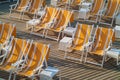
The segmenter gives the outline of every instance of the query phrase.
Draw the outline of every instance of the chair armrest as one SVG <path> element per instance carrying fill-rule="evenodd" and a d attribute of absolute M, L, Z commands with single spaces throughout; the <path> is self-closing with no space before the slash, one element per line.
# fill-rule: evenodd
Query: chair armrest
<path fill-rule="evenodd" d="M 105 49 L 105 52 L 109 50 L 111 47 L 112 46 L 107 46 L 109 47 Z"/>
<path fill-rule="evenodd" d="M 41 69 L 42 69 L 43 65 L 40 66 L 33 70 L 35 72 Z"/>
<path fill-rule="evenodd" d="M 83 45 L 84 47 L 88 47 L 93 44 L 93 42 L 89 42 Z"/>
<path fill-rule="evenodd" d="M 20 60 L 12 64 L 13 67 L 15 67 L 23 63 L 24 61 L 25 60 Z"/>

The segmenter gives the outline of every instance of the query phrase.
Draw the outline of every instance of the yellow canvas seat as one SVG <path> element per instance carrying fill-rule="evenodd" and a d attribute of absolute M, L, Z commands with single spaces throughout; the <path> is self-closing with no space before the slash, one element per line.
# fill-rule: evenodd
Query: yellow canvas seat
<path fill-rule="evenodd" d="M 105 2 L 105 0 L 94 0 L 94 3 L 92 9 L 88 15 L 86 16 L 90 16 L 89 17 L 88 21 L 97 23 L 99 15 L 100 15 L 100 11 L 103 9 Z M 96 19 L 92 19 L 92 20 L 89 18 L 94 17 Z"/>
<path fill-rule="evenodd" d="M 104 24 L 108 24 L 108 25 L 112 26 L 118 11 L 120 3 L 120 0 L 108 0 L 107 7 L 104 15 L 103 13 L 100 17 L 100 18 L 99 22 Z M 111 23 L 106 22 L 102 22 L 102 19 L 111 19 L 110 22 Z"/>
<path fill-rule="evenodd" d="M 0 44 L 4 44 L 5 42 L 9 40 L 10 37 L 14 36 L 15 38 L 16 34 L 16 28 L 14 24 L 6 23 L 3 24 L 3 29 L 2 34 L 0 40 Z"/>
<path fill-rule="evenodd" d="M 25 64 L 26 66 L 20 71 L 16 71 L 16 72 L 15 76 L 17 74 L 18 75 L 25 76 L 33 79 L 35 76 L 38 76 L 42 69 L 42 68 L 44 65 L 45 62 L 46 65 L 45 66 L 47 66 L 47 63 L 48 58 L 49 54 L 49 49 L 50 51 L 49 45 L 47 45 L 40 43 L 34 43 L 30 50 L 28 55 L 27 64 Z"/>
<path fill-rule="evenodd" d="M 31 0 L 31 7 L 30 5 L 29 10 L 23 12 L 25 15 L 25 13 L 34 15 L 35 18 L 35 15 L 41 8 L 45 6 L 45 0 Z"/>
<path fill-rule="evenodd" d="M 76 32 L 75 32 L 73 40 L 72 45 L 71 47 L 68 47 L 68 49 L 72 49 L 74 51 L 81 51 L 82 53 L 81 54 L 81 58 L 79 59 L 75 59 L 77 58 L 67 56 L 68 52 L 66 50 L 65 54 L 64 58 L 65 56 L 65 58 L 77 60 L 82 61 L 83 57 L 83 53 L 84 54 L 86 49 L 89 45 L 91 37 L 92 32 L 93 30 L 93 26 L 92 25 L 82 24 L 77 23 L 76 28 Z"/>
<path fill-rule="evenodd" d="M 9 16 L 10 18 L 13 11 L 16 12 L 14 11 L 20 12 L 20 17 L 18 18 L 21 18 L 22 14 L 22 12 L 28 9 L 30 4 L 30 0 L 18 0 L 16 4 L 10 5 L 11 9 L 10 7 L 10 12 Z"/>
<path fill-rule="evenodd" d="M 88 60 L 90 61 L 87 60 L 87 55 L 86 57 L 85 63 L 86 62 L 98 65 L 103 67 L 104 62 L 106 58 L 105 59 L 106 56 L 105 55 L 106 51 L 110 49 L 111 45 L 114 32 L 114 30 L 109 28 L 107 28 L 99 27 L 96 33 L 96 35 L 95 42 L 90 46 L 92 46 L 90 50 L 89 49 L 87 54 L 89 53 L 93 55 L 101 56 L 102 58 L 102 59 L 101 63 L 99 63 L 92 61 Z M 98 57 L 97 59 L 99 59 Z"/>
<path fill-rule="evenodd" d="M 55 24 L 53 28 L 48 28 L 46 32 L 45 37 L 48 38 L 59 41 L 60 36 L 62 32 L 68 25 L 70 23 L 73 21 L 73 12 L 66 10 L 62 10 L 62 12 L 58 15 L 61 15 L 57 17 L 60 18 L 58 20 L 56 24 L 56 26 Z M 58 33 L 57 38 L 53 38 L 48 36 L 48 31 L 57 32 Z"/>

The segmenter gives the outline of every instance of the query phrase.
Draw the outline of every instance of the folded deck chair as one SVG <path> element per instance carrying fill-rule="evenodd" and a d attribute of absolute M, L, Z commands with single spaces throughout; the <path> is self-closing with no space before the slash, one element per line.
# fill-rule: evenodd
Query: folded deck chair
<path fill-rule="evenodd" d="M 108 51 L 110 49 L 112 41 L 113 33 L 114 35 L 114 30 L 109 28 L 107 28 L 99 27 L 96 33 L 96 37 L 94 42 L 91 46 L 90 45 L 91 49 L 87 48 L 90 50 L 87 50 L 86 57 L 85 58 L 85 62 L 97 65 L 103 67 L 104 63 L 106 60 L 105 61 L 106 57 L 106 54 L 105 56 L 106 51 Z M 94 59 L 93 61 L 89 59 L 87 59 L 88 57 L 88 53 L 91 54 Z M 101 60 L 102 57 L 102 62 Z M 101 58 L 98 58 L 99 57 Z"/>
<path fill-rule="evenodd" d="M 47 45 L 39 43 L 34 43 L 30 51 L 29 52 L 27 60 L 27 63 L 25 67 L 20 71 L 14 71 L 16 72 L 14 76 L 16 76 L 16 74 L 19 75 L 26 77 L 32 78 L 32 80 L 33 80 L 35 76 L 39 76 L 41 71 L 43 68 L 41 67 L 46 66 L 47 66 L 47 62 L 49 54 L 49 49 L 50 51 L 49 45 Z"/>
<path fill-rule="evenodd" d="M 5 23 L 3 23 L 2 27 L 3 25 L 3 28 L 0 40 L 0 44 L 4 44 L 3 45 L 7 43 L 5 42 L 8 42 L 10 38 L 10 37 L 14 36 L 15 38 L 16 34 L 16 29 L 15 24 Z"/>
<path fill-rule="evenodd" d="M 94 3 L 92 9 L 87 16 L 90 18 L 85 21 L 88 21 L 97 23 L 100 13 L 100 12 L 103 8 L 105 3 L 105 0 L 94 0 Z M 93 18 L 93 19 L 92 20 L 92 18 Z"/>
<path fill-rule="evenodd" d="M 48 28 L 46 32 L 45 37 L 48 38 L 59 41 L 60 37 L 60 36 L 62 32 L 69 24 L 69 23 L 73 21 L 73 12 L 71 11 L 66 10 L 62 10 L 62 13 L 60 15 L 60 20 L 59 18 L 57 22 L 59 22 L 55 25 L 54 26 L 53 28 Z M 48 35 L 48 31 L 52 31 L 53 32 L 58 33 L 57 36 L 57 38 L 49 37 Z"/>
<path fill-rule="evenodd" d="M 32 0 L 32 4 L 31 5 L 27 11 L 23 12 L 23 15 L 26 13 L 29 14 L 34 15 L 34 19 L 35 17 L 36 12 L 38 12 L 41 8 L 45 6 L 45 0 Z M 23 16 L 23 17 L 24 17 L 25 16 Z"/>
<path fill-rule="evenodd" d="M 30 0 L 18 0 L 16 4 L 10 5 L 11 9 L 10 7 L 10 12 L 9 17 L 11 17 L 12 12 L 19 12 L 20 13 L 20 17 L 19 17 L 20 19 L 23 13 L 23 11 L 26 11 L 30 6 Z M 14 15 L 14 17 L 15 17 L 15 16 Z"/>
<path fill-rule="evenodd" d="M 116 16 L 118 12 L 118 9 L 120 5 L 120 0 L 108 0 L 108 4 L 106 9 L 105 14 L 101 15 L 99 21 L 100 23 L 105 24 L 112 26 Z M 108 22 L 110 18 L 110 23 L 105 21 L 106 22 L 102 22 L 102 18 L 104 20 L 105 19 L 109 19 L 107 20 Z"/>
<path fill-rule="evenodd" d="M 76 33 L 75 31 L 74 37 L 72 42 L 72 46 L 70 47 L 68 47 L 68 49 L 72 49 L 74 51 L 80 51 L 81 52 L 81 56 L 80 54 L 78 54 L 82 57 L 78 58 L 70 57 L 67 55 L 68 53 L 66 49 L 64 58 L 72 59 L 75 60 L 82 61 L 83 60 L 83 56 L 87 47 L 88 47 L 91 39 L 91 35 L 93 31 L 93 26 L 92 25 L 82 24 L 77 23 L 76 28 Z"/>
<path fill-rule="evenodd" d="M 43 30 L 42 36 L 44 36 L 45 30 L 43 29 L 47 29 L 45 28 L 51 25 L 49 24 L 53 24 L 53 20 L 59 10 L 59 9 L 51 7 L 49 7 L 46 9 L 46 13 L 47 14 L 43 15 L 44 16 L 40 18 L 40 23 L 32 28 L 31 31 L 31 33 L 35 34 L 33 33 L 35 33 L 39 35 L 42 35 L 38 32 L 42 30 Z"/>

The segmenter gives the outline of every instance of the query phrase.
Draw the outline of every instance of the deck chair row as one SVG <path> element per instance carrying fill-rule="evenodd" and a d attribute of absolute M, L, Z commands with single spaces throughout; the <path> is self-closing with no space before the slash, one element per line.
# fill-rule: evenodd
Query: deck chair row
<path fill-rule="evenodd" d="M 24 14 L 33 15 L 33 17 L 35 17 L 37 12 L 42 8 L 45 6 L 46 2 L 45 0 L 18 0 L 16 4 L 10 5 L 11 9 L 10 7 L 10 12 L 9 17 L 12 17 L 12 13 L 15 12 L 21 13 L 20 14 L 20 16 L 16 18 L 23 19 L 24 19 Z M 15 16 L 14 15 L 14 17 L 15 17 Z M 27 19 L 26 18 L 26 20 L 27 20 Z"/>
<path fill-rule="evenodd" d="M 102 27 L 94 27 L 93 25 L 81 24 L 77 23 L 76 28 L 77 26 L 76 33 L 74 35 L 72 43 L 72 46 L 67 48 L 69 49 L 73 49 L 71 50 L 80 52 L 77 54 L 81 57 L 79 58 L 72 57 L 68 54 L 70 53 L 66 50 L 68 49 L 66 49 L 64 58 L 71 59 L 79 61 L 83 61 L 89 63 L 95 64 L 103 67 L 104 63 L 106 60 L 107 56 L 105 54 L 111 47 L 111 45 L 113 41 L 114 29 Z M 88 54 L 95 55 L 99 56 L 99 58 L 96 58 L 96 62 L 97 61 L 102 63 L 92 62 L 94 61 L 88 61 L 91 59 L 88 59 Z M 102 57 L 102 61 L 100 60 Z M 74 52 L 71 53 L 74 54 Z M 95 58 L 95 57 L 96 56 L 92 57 Z"/>
<path fill-rule="evenodd" d="M 32 78 L 32 80 L 37 76 L 39 76 L 41 71 L 43 70 L 43 67 L 47 67 L 47 62 L 49 54 L 50 48 L 50 46 L 45 44 L 34 42 L 32 41 L 34 40 L 27 40 L 15 38 L 12 38 L 12 40 L 10 44 L 11 48 L 8 52 L 7 50 L 7 55 L 3 57 L 1 57 L 1 61 L 0 70 L 2 70 L 6 71 L 10 73 L 9 78 L 8 80 L 16 80 L 16 75 L 22 76 L 25 77 Z M 2 50 L 1 53 L 1 55 L 5 54 L 4 52 L 6 51 Z M 12 76 L 13 74 L 13 78 Z"/>
<path fill-rule="evenodd" d="M 15 24 L 7 23 L 0 22 L 0 43 L 1 47 L 5 45 L 7 45 L 7 44 L 10 40 L 13 35 L 15 38 L 16 34 L 16 25 Z"/>
<path fill-rule="evenodd" d="M 35 19 L 31 20 L 26 23 L 27 25 L 26 24 L 27 31 L 31 32 L 33 34 L 42 35 L 40 36 L 45 36 L 45 38 L 48 38 L 53 39 L 59 41 L 60 37 L 60 36 L 62 32 L 70 23 L 71 22 L 73 21 L 73 12 L 67 10 L 59 9 L 61 8 L 46 7 L 45 10 L 45 14 L 39 18 L 40 19 Z M 50 31 L 54 32 L 57 36 L 57 39 L 55 36 L 55 38 L 51 36 L 50 38 L 48 35 L 48 31 Z M 34 22 L 36 22 L 36 20 L 37 20 L 37 22 L 35 25 Z M 42 33 L 39 32 L 42 31 Z"/>
<path fill-rule="evenodd" d="M 90 18 L 84 20 L 92 22 L 96 23 L 108 25 L 112 27 L 114 23 L 114 21 L 116 17 L 116 16 L 118 13 L 120 5 L 120 0 L 94 0 L 93 2 L 93 6 L 91 10 L 90 11 L 87 16 Z"/>

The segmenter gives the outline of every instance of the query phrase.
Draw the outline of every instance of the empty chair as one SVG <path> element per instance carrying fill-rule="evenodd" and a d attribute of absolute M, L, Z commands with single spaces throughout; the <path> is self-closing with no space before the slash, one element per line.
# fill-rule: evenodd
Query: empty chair
<path fill-rule="evenodd" d="M 35 33 L 39 35 L 41 35 L 39 32 L 39 31 L 43 30 L 43 33 L 42 34 L 43 37 L 45 32 L 44 29 L 47 29 L 45 28 L 51 25 L 49 24 L 53 24 L 53 20 L 59 10 L 59 9 L 51 7 L 47 7 L 46 12 L 46 14 L 41 17 L 40 20 L 39 24 L 35 26 L 32 28 L 31 29 L 31 33 L 35 34 L 33 33 Z"/>
<path fill-rule="evenodd" d="M 59 22 L 55 24 L 54 27 L 52 27 L 48 28 L 46 32 L 45 37 L 48 38 L 59 41 L 60 37 L 60 36 L 62 32 L 73 20 L 73 12 L 71 11 L 66 10 L 62 10 L 62 13 L 58 15 L 60 15 L 60 17 L 57 22 Z M 58 33 L 56 38 L 48 35 L 48 31 L 51 31 L 55 33 Z"/>
<path fill-rule="evenodd" d="M 22 70 L 14 71 L 16 72 L 14 76 L 16 76 L 16 74 L 19 75 L 28 77 L 34 79 L 35 76 L 39 76 L 39 75 L 43 68 L 41 67 L 46 66 L 47 66 L 47 62 L 49 54 L 49 49 L 50 51 L 49 45 L 47 45 L 39 43 L 34 43 L 31 48 L 28 54 L 28 57 L 26 57 L 27 59 L 26 58 L 27 62 L 28 63 L 24 64 L 24 68 L 23 66 Z M 44 65 L 45 62 L 46 65 Z"/>
<path fill-rule="evenodd" d="M 32 0 L 31 3 L 31 5 L 28 10 L 23 12 L 24 13 L 23 16 L 25 13 L 29 14 L 34 15 L 35 18 L 36 11 L 37 12 L 42 8 L 45 6 L 45 0 Z M 24 17 L 25 16 L 21 17 L 24 18 Z"/>
<path fill-rule="evenodd" d="M 112 26 L 116 16 L 118 12 L 118 9 L 120 4 L 120 0 L 108 0 L 108 2 L 105 13 L 100 16 L 99 22 L 103 24 L 106 24 Z M 107 20 L 103 22 L 102 20 Z"/>
<path fill-rule="evenodd" d="M 106 60 L 105 61 L 106 57 L 106 54 L 105 56 L 106 51 L 108 51 L 110 49 L 112 41 L 112 38 L 114 33 L 114 29 L 107 28 L 99 27 L 96 33 L 96 37 L 94 43 L 91 44 L 90 48 L 88 48 L 85 60 L 85 62 L 93 64 L 98 65 L 102 67 L 103 67 L 104 63 Z M 93 56 L 91 57 L 95 59 L 94 60 L 88 59 L 88 54 L 92 54 L 89 56 Z M 101 60 L 102 57 L 102 62 Z"/>
<path fill-rule="evenodd" d="M 97 23 L 100 13 L 100 12 L 103 8 L 105 3 L 105 0 L 94 0 L 94 3 L 92 9 L 87 16 L 90 18 L 88 19 L 86 20 L 88 21 Z"/>
<path fill-rule="evenodd" d="M 11 9 L 10 7 L 10 12 L 9 17 L 11 17 L 12 12 L 20 12 L 20 17 L 19 17 L 20 19 L 23 13 L 23 11 L 25 11 L 29 8 L 30 4 L 30 0 L 18 0 L 16 4 L 10 5 Z M 14 17 L 15 17 L 15 16 L 14 15 Z"/>
<path fill-rule="evenodd" d="M 93 31 L 93 26 L 92 25 L 82 24 L 77 23 L 76 27 L 76 31 L 73 38 L 72 45 L 71 47 L 68 47 L 68 49 L 70 49 L 74 51 L 77 51 L 82 52 L 75 56 L 79 56 L 77 55 L 82 56 L 80 58 L 76 58 L 68 56 L 69 53 L 68 52 L 66 48 L 66 50 L 64 58 L 66 58 L 75 60 L 82 61 L 83 60 L 83 56 L 87 47 L 88 47 L 91 39 L 92 38 L 91 35 Z M 74 52 L 71 53 L 74 54 Z"/>
<path fill-rule="evenodd" d="M 15 38 L 14 40 L 13 38 L 14 42 L 13 40 L 14 44 L 13 49 L 11 49 L 11 50 L 6 58 L 4 62 L 0 67 L 0 69 L 7 71 L 9 71 L 13 68 L 12 64 L 19 60 L 19 59 L 21 56 L 22 53 L 23 55 L 23 51 L 27 44 L 27 41 L 20 39 Z M 28 47 L 28 46 L 27 45 L 27 47 Z"/>

